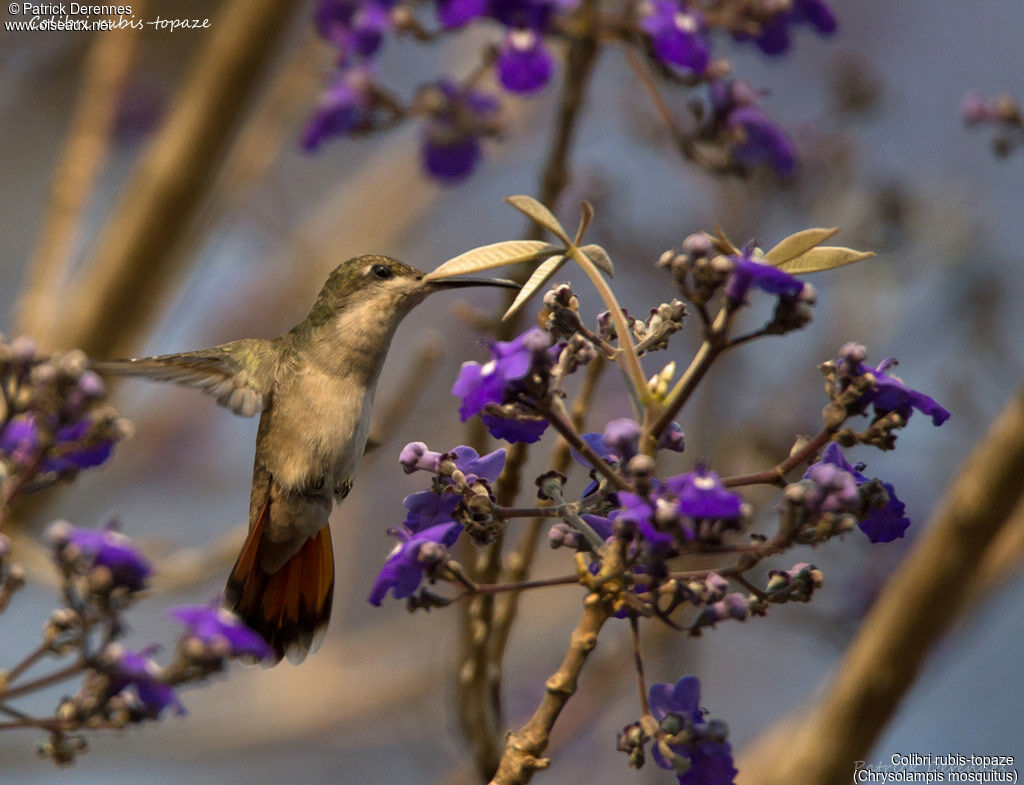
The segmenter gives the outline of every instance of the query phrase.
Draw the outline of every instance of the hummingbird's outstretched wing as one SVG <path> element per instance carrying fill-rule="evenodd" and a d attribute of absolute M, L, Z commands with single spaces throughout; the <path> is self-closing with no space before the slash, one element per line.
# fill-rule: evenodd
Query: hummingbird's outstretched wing
<path fill-rule="evenodd" d="M 93 362 L 91 367 L 101 372 L 121 375 L 138 376 L 159 381 L 168 381 L 197 388 L 215 398 L 217 402 L 239 415 L 251 417 L 267 408 L 270 403 L 274 377 L 275 348 L 271 341 L 256 339 L 245 339 L 197 351 L 135 359 Z"/>

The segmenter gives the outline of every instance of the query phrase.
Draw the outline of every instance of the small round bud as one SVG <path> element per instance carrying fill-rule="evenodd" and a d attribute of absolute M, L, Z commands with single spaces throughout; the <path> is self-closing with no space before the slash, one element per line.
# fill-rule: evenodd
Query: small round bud
<path fill-rule="evenodd" d="M 73 349 L 60 356 L 57 360 L 57 366 L 62 373 L 73 379 L 78 379 L 88 366 L 88 360 L 85 354 L 81 350 Z"/>
<path fill-rule="evenodd" d="M 627 464 L 626 469 L 629 474 L 635 477 L 649 477 L 653 475 L 656 469 L 656 465 L 653 458 L 644 454 L 639 454 L 631 458 Z"/>
<path fill-rule="evenodd" d="M 17 361 L 28 363 L 35 359 L 38 349 L 36 341 L 31 336 L 19 336 L 11 342 L 10 347 L 13 358 Z"/>
<path fill-rule="evenodd" d="M 101 398 L 106 392 L 104 382 L 98 374 L 91 370 L 86 370 L 78 377 L 78 389 L 88 398 Z"/>
<path fill-rule="evenodd" d="M 704 233 L 700 232 L 687 236 L 682 243 L 682 247 L 686 252 L 695 257 L 706 256 L 711 253 L 713 246 L 711 238 Z"/>
<path fill-rule="evenodd" d="M 73 528 L 71 524 L 64 520 L 57 520 L 50 524 L 46 529 L 44 535 L 47 542 L 53 547 L 58 548 L 63 546 L 69 542 L 73 532 Z"/>

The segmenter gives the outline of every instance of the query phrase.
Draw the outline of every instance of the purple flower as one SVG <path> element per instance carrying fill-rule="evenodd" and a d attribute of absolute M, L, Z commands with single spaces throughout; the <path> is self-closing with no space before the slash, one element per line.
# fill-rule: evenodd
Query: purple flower
<path fill-rule="evenodd" d="M 687 727 L 694 741 L 684 744 L 667 744 L 672 754 L 688 760 L 690 765 L 686 772 L 678 775 L 679 785 L 731 785 L 737 772 L 733 764 L 731 745 L 725 740 L 729 729 L 719 720 L 705 721 L 700 704 L 700 684 L 696 676 L 684 676 L 675 685 L 655 684 L 649 689 L 649 705 L 654 719 L 676 732 Z M 658 766 L 671 770 L 676 768 L 672 761 L 666 759 L 659 743 L 652 748 L 652 754 Z M 665 731 L 670 736 L 676 733 Z"/>
<path fill-rule="evenodd" d="M 564 12 L 570 10 L 578 4 L 579 0 L 491 0 L 489 9 L 490 15 L 502 24 L 509 28 L 530 29 L 537 31 L 546 31 L 550 26 L 554 14 L 559 11 Z"/>
<path fill-rule="evenodd" d="M 666 64 L 677 66 L 696 73 L 704 73 L 709 61 L 711 49 L 703 35 L 705 27 L 701 15 L 677 0 L 650 0 L 642 5 L 640 26 L 650 37 L 655 55 Z"/>
<path fill-rule="evenodd" d="M 221 652 L 230 657 L 249 656 L 262 660 L 272 655 L 273 651 L 260 635 L 243 624 L 237 616 L 226 608 L 207 605 L 185 605 L 174 607 L 167 612 L 170 616 L 184 625 L 188 635 L 211 647 L 214 651 Z"/>
<path fill-rule="evenodd" d="M 47 537 L 59 558 L 75 564 L 77 568 L 84 572 L 96 567 L 104 567 L 110 571 L 114 585 L 134 591 L 142 589 L 153 570 L 151 562 L 135 549 L 127 537 L 115 529 L 113 521 L 101 530 L 94 530 L 75 527 L 63 520 L 50 525 L 47 531 Z"/>
<path fill-rule="evenodd" d="M 897 412 L 907 421 L 915 409 L 931 417 L 934 426 L 939 426 L 949 419 L 951 413 L 930 397 L 910 388 L 897 376 L 887 373 L 888 369 L 896 365 L 897 361 L 891 358 L 885 358 L 874 370 L 862 362 L 865 355 L 864 347 L 850 342 L 841 348 L 838 364 L 841 375 L 847 379 L 861 376 L 866 373 L 871 373 L 875 379 L 875 385 L 859 400 L 862 407 L 873 406 L 876 417 L 881 417 L 890 412 Z"/>
<path fill-rule="evenodd" d="M 552 344 L 551 337 L 539 328 L 533 328 L 510 342 L 495 342 L 490 346 L 491 360 L 485 364 L 467 362 L 463 364 L 451 392 L 462 399 L 459 411 L 462 422 L 483 412 L 488 405 L 498 405 L 517 402 L 519 395 L 527 391 L 525 381 L 531 374 L 548 374 L 561 348 Z M 513 442 L 536 442 L 547 427 L 547 421 L 535 418 L 520 420 L 484 414 L 482 420 L 493 436 Z"/>
<path fill-rule="evenodd" d="M 666 487 L 678 495 L 679 509 L 686 516 L 696 520 L 705 519 L 730 519 L 739 517 L 742 500 L 740 496 L 725 489 L 719 475 L 699 464 L 695 470 L 666 480 Z"/>
<path fill-rule="evenodd" d="M 545 46 L 541 37 L 531 29 L 521 29 L 507 31 L 496 65 L 499 81 L 506 90 L 517 93 L 527 93 L 542 89 L 548 82 L 554 69 L 554 58 Z"/>
<path fill-rule="evenodd" d="M 405 528 L 390 530 L 400 541 L 389 556 L 374 582 L 368 601 L 375 606 L 380 606 L 389 589 L 397 600 L 409 596 L 419 587 L 424 575 L 424 570 L 436 565 L 441 557 L 436 546 L 447 547 L 454 543 L 462 529 L 461 525 L 454 522 L 436 525 L 415 533 Z M 426 544 L 434 544 L 429 559 L 421 559 L 421 551 Z"/>
<path fill-rule="evenodd" d="M 454 512 L 460 501 L 460 497 L 454 493 L 438 493 L 433 490 L 426 490 L 406 496 L 403 502 L 408 512 L 403 524 L 411 533 L 419 532 L 436 525 L 453 522 Z M 466 476 L 467 483 L 474 483 L 478 478 L 494 483 L 503 471 L 506 453 L 504 449 L 499 449 L 481 457 L 470 447 L 460 445 L 451 452 L 457 469 Z M 441 454 L 435 454 L 439 457 L 436 463 L 440 464 Z M 444 478 L 445 484 L 450 484 L 450 479 Z M 403 457 L 407 453 L 403 449 Z"/>
<path fill-rule="evenodd" d="M 440 22 L 445 28 L 461 27 L 476 18 L 483 15 L 487 10 L 489 0 L 437 0 L 437 15 Z"/>
<path fill-rule="evenodd" d="M 0 432 L 0 452 L 13 461 L 17 465 L 27 465 L 41 446 L 40 431 L 32 414 L 17 415 L 9 421 Z"/>
<path fill-rule="evenodd" d="M 42 464 L 43 471 L 65 472 L 88 468 L 104 463 L 112 454 L 114 443 L 111 439 L 89 441 L 89 435 L 94 423 L 87 419 L 82 419 L 76 423 L 62 427 L 57 431 L 54 444 Z"/>
<path fill-rule="evenodd" d="M 738 139 L 732 150 L 735 159 L 746 166 L 767 165 L 784 175 L 792 174 L 796 166 L 796 151 L 790 138 L 758 106 L 737 107 L 729 116 L 727 126 Z"/>
<path fill-rule="evenodd" d="M 887 495 L 887 501 L 880 506 L 868 506 L 866 512 L 862 512 L 862 518 L 857 525 L 868 537 L 871 542 L 887 542 L 903 537 L 911 522 L 905 515 L 905 506 L 897 497 L 892 484 L 883 482 L 881 484 Z M 836 493 L 832 488 L 843 486 L 844 479 L 835 475 L 836 470 L 848 474 L 859 487 L 869 482 L 868 478 L 859 471 L 862 465 L 854 466 L 847 461 L 838 443 L 830 442 L 823 451 L 819 462 L 809 467 L 803 478 L 824 486 L 834 498 Z M 848 499 L 848 493 L 844 493 L 841 498 L 834 499 L 837 505 Z M 828 486 L 822 481 L 829 481 Z"/>
<path fill-rule="evenodd" d="M 753 248 L 749 246 L 739 255 L 729 257 L 734 264 L 734 269 L 725 286 L 725 296 L 737 303 L 746 302 L 747 291 L 752 287 L 758 288 L 768 293 L 783 297 L 795 297 L 803 291 L 804 283 L 791 275 L 773 266 L 755 261 L 751 256 Z"/>
<path fill-rule="evenodd" d="M 452 81 L 444 79 L 429 88 L 429 117 L 424 127 L 421 145 L 422 159 L 427 172 L 443 182 L 453 183 L 464 179 L 470 175 L 482 155 L 481 137 L 493 133 L 496 125 L 499 106 L 494 96 L 469 88 L 461 89 Z"/>
<path fill-rule="evenodd" d="M 383 36 L 391 28 L 389 10 L 394 4 L 393 0 L 320 0 L 316 9 L 314 19 L 317 29 L 321 36 L 342 50 L 343 58 L 348 54 L 369 57 L 376 53 L 383 41 Z"/>
<path fill-rule="evenodd" d="M 789 25 L 807 23 L 822 35 L 830 35 L 837 30 L 838 22 L 830 6 L 821 0 L 793 0 L 792 9 L 778 14 L 762 22 L 760 33 L 752 38 L 762 51 L 771 56 L 779 55 L 788 51 L 791 41 Z M 733 36 L 738 40 L 749 40 L 751 35 L 740 33 Z"/>
<path fill-rule="evenodd" d="M 611 463 L 624 464 L 637 454 L 638 444 L 642 431 L 638 423 L 630 418 L 619 418 L 608 422 L 603 433 L 582 433 L 581 438 L 603 459 Z M 677 452 L 683 452 L 685 442 L 682 430 L 678 423 L 673 422 L 663 433 L 659 442 L 659 449 L 667 449 Z M 593 468 L 586 457 L 574 449 L 572 454 L 576 461 L 585 467 Z"/>
<path fill-rule="evenodd" d="M 302 146 L 308 151 L 315 151 L 327 138 L 347 134 L 355 128 L 363 118 L 369 104 L 369 88 L 372 82 L 372 77 L 369 69 L 361 67 L 352 67 L 342 72 L 336 80 L 323 94 L 316 111 L 308 122 L 303 135 Z"/>
<path fill-rule="evenodd" d="M 137 708 L 142 716 L 149 719 L 158 719 L 164 710 L 169 708 L 180 716 L 186 712 L 171 686 L 160 682 L 161 670 L 155 661 L 149 658 L 150 649 L 134 651 L 121 648 L 117 643 L 106 649 L 105 657 L 112 660 L 110 692 L 117 694 L 133 687 L 138 700 Z"/>

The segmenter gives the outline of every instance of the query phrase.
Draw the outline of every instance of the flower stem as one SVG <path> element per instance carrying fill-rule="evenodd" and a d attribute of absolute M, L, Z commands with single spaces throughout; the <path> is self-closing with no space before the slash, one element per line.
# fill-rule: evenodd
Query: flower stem
<path fill-rule="evenodd" d="M 75 676 L 86 669 L 86 662 L 78 661 L 64 668 L 47 675 L 15 687 L 0 691 L 0 699 L 7 701 L 52 686 Z"/>
<path fill-rule="evenodd" d="M 732 487 L 756 484 L 766 484 L 785 485 L 785 475 L 801 464 L 809 460 L 832 439 L 834 431 L 826 428 L 821 431 L 809 440 L 805 445 L 775 466 L 769 469 L 744 475 L 738 475 L 722 479 L 723 486 Z"/>
<path fill-rule="evenodd" d="M 629 490 L 633 487 L 621 476 L 586 443 L 582 439 L 569 419 L 561 399 L 553 398 L 547 401 L 536 404 L 537 411 L 547 418 L 552 425 L 575 450 L 587 458 L 591 465 L 611 482 L 618 490 Z"/>

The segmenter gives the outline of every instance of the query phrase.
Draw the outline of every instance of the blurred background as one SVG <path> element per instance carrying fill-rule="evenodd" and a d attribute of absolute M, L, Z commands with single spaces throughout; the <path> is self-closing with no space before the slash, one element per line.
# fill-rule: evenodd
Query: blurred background
<path fill-rule="evenodd" d="M 728 722 L 738 748 L 810 696 L 834 666 L 883 581 L 897 565 L 964 457 L 1020 380 L 1024 321 L 1021 240 L 1024 158 L 994 159 L 985 133 L 965 130 L 958 107 L 967 90 L 1022 93 L 1024 9 L 1017 0 L 991 0 L 983 4 L 836 0 L 841 31 L 828 41 L 801 30 L 789 55 L 772 61 L 721 41 L 737 75 L 769 91 L 764 106 L 796 139 L 803 165 L 796 181 L 714 179 L 675 154 L 619 50 L 602 52 L 582 115 L 560 217 L 575 224 L 580 198 L 592 200 L 598 213 L 589 237 L 612 253 L 620 302 L 636 314 L 672 296 L 669 279 L 653 262 L 689 233 L 720 224 L 737 243 L 756 236 L 768 244 L 807 226 L 843 226 L 838 243 L 879 253 L 868 262 L 811 279 L 820 294 L 814 323 L 800 334 L 745 346 L 718 365 L 683 414 L 687 445 L 679 470 L 704 457 L 725 474 L 764 468 L 786 453 L 795 434 L 815 432 L 824 398 L 816 366 L 848 339 L 867 344 L 871 360 L 897 356 L 902 377 L 954 412 L 941 430 L 916 417 L 892 454 L 860 449 L 852 456 L 895 485 L 914 523 L 908 540 L 872 546 L 859 533 L 768 566 L 812 560 L 825 574 L 825 587 L 810 605 L 773 607 L 769 618 L 722 625 L 697 640 L 648 630 L 648 680 L 672 682 L 686 672 L 701 676 L 704 706 Z M 70 772 L 34 758 L 32 731 L 0 735 L 3 781 L 13 783 L 344 782 L 458 783 L 475 781 L 455 718 L 454 689 L 458 618 L 454 609 L 408 615 L 399 601 L 374 609 L 364 599 L 391 542 L 384 529 L 402 522 L 402 496 L 421 489 L 422 479 L 401 474 L 397 451 L 415 439 L 442 451 L 467 440 L 450 389 L 460 363 L 485 354 L 468 314 L 495 314 L 496 294 L 437 295 L 399 328 L 379 389 L 377 425 L 384 444 L 365 458 L 351 496 L 332 518 L 338 575 L 333 623 L 321 651 L 299 668 L 233 669 L 228 678 L 183 695 L 189 715 L 98 738 Z M 241 337 L 272 337 L 303 318 L 330 269 L 353 254 L 385 252 L 427 270 L 470 247 L 520 236 L 527 227 L 501 196 L 536 192 L 557 106 L 557 86 L 512 107 L 508 130 L 467 183 L 443 188 L 421 174 L 415 125 L 305 154 L 297 142 L 331 67 L 331 50 L 312 34 L 312 3 L 278 11 L 272 47 L 225 143 L 186 230 L 161 257 L 158 290 L 141 303 L 145 319 L 106 314 L 109 352 L 145 355 L 199 348 Z M 175 96 L 218 23 L 219 3 L 149 0 L 143 17 L 211 17 L 210 30 L 142 30 L 131 45 L 102 48 L 99 33 L 0 32 L 0 323 L 6 333 L 41 252 L 53 181 L 86 90 L 117 90 L 106 133 L 87 139 L 68 175 L 87 185 L 80 223 L 61 250 L 63 286 L 47 307 L 56 325 L 72 319 L 95 281 L 85 274 L 101 236 L 115 249 L 122 188 L 164 125 Z M 246 516 L 256 421 L 233 417 L 197 392 L 130 381 L 113 388 L 112 399 L 137 430 L 107 464 L 25 510 L 29 531 L 58 516 L 91 527 L 113 515 L 162 567 L 153 597 L 132 612 L 131 646 L 175 639 L 165 606 L 208 600 L 220 590 Z M 937 650 L 871 758 L 887 762 L 893 753 L 1024 755 L 1020 715 L 1023 581 L 1018 575 L 978 602 Z M 671 782 L 670 775 L 651 765 L 635 774 L 614 747 L 615 732 L 638 716 L 627 624 L 611 624 L 554 734 L 550 781 L 565 783 Z M 528 717 L 564 650 L 579 608 L 580 590 L 563 586 L 525 596 L 506 664 L 505 703 L 510 727 Z M 496 31 L 483 26 L 438 45 L 391 40 L 379 61 L 382 79 L 407 97 L 424 73 L 464 73 Z M 53 594 L 42 550 L 29 557 L 31 536 L 23 545 L 31 586 L 3 617 L 0 662 L 10 663 L 34 645 Z M 587 417 L 594 430 L 629 411 L 623 391 L 609 373 Z M 645 366 L 651 374 L 670 358 L 687 363 L 697 334 L 692 326 Z M 565 574 L 564 552 L 542 553 L 535 575 Z M 582 308 L 591 316 L 603 309 L 588 283 L 579 280 Z M 549 433 L 529 465 L 542 472 L 555 439 Z M 767 526 L 774 496 L 751 496 Z M 197 161 L 164 161 L 185 171 Z"/>

